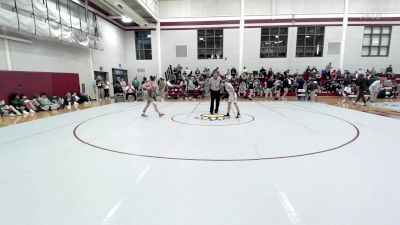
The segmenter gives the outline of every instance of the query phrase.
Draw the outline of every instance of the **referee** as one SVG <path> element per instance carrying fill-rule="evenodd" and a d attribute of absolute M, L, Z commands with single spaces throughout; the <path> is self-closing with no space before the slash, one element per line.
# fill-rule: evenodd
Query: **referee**
<path fill-rule="evenodd" d="M 214 77 L 210 78 L 209 83 L 211 95 L 211 99 L 210 114 L 213 114 L 215 111 L 216 115 L 218 113 L 220 98 L 220 93 L 222 82 L 222 80 L 220 76 L 218 71 L 214 71 L 212 76 Z M 216 103 L 215 110 L 214 112 L 214 99 Z"/>

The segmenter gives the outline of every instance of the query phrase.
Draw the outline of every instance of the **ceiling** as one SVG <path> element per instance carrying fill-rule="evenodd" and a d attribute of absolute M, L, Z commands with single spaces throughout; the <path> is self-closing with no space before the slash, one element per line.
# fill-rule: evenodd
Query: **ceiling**
<path fill-rule="evenodd" d="M 123 29 L 142 28 L 144 29 L 154 27 L 157 21 L 146 9 L 139 4 L 137 0 L 88 0 L 89 6 L 97 11 L 99 15 L 103 17 Z M 128 14 L 121 11 L 132 11 L 144 20 L 137 20 L 142 22 L 123 23 L 121 19 L 121 15 Z M 117 3 L 120 3 L 128 7 L 123 7 L 123 9 L 116 7 Z M 142 26 L 138 25 L 142 23 Z M 131 16 L 127 15 L 129 17 L 133 17 Z M 135 21 L 135 18 L 132 19 Z"/>

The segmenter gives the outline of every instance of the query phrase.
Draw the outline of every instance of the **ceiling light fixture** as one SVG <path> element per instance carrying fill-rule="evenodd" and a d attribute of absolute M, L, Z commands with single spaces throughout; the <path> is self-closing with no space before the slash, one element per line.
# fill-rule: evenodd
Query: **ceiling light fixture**
<path fill-rule="evenodd" d="M 124 17 L 123 16 L 121 20 L 123 21 L 121 22 L 127 23 L 131 23 L 133 20 L 130 18 L 125 16 Z"/>

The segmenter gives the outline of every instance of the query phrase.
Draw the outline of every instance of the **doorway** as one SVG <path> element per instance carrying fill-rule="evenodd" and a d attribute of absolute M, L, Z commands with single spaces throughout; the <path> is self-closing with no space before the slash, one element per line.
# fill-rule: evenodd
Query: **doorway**
<path fill-rule="evenodd" d="M 112 68 L 113 83 L 112 83 L 113 88 L 115 88 L 116 83 L 121 81 L 123 79 L 126 83 L 127 85 L 128 83 L 128 79 L 127 70 L 122 69 Z"/>

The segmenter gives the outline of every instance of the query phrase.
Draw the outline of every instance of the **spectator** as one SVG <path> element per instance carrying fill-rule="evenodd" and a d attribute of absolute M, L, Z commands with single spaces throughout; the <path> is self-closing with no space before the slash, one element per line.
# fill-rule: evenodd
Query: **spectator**
<path fill-rule="evenodd" d="M 76 102 L 74 97 L 72 96 L 70 92 L 67 92 L 64 98 L 64 103 L 67 107 L 67 109 L 71 109 L 71 106 L 74 105 L 74 107 L 77 107 L 78 103 Z"/>
<path fill-rule="evenodd" d="M 18 116 L 23 115 L 18 111 L 11 105 L 6 105 L 4 100 L 0 100 L 0 116 L 7 115 L 11 117 L 15 117 L 17 114 Z"/>
<path fill-rule="evenodd" d="M 103 86 L 104 88 L 104 82 L 103 78 L 99 75 L 98 75 L 95 80 L 98 94 L 98 96 L 97 96 L 100 101 L 102 101 L 104 97 L 104 91 Z"/>
<path fill-rule="evenodd" d="M 199 68 L 197 67 L 195 71 L 195 75 L 197 76 L 201 76 L 199 75 L 201 74 Z"/>
<path fill-rule="evenodd" d="M 233 78 L 235 78 L 237 76 L 237 72 L 235 68 L 236 67 L 232 67 L 230 73 Z"/>
<path fill-rule="evenodd" d="M 19 94 L 13 94 L 11 97 L 11 105 L 21 113 L 24 115 L 27 115 L 30 110 L 26 108 L 24 102 Z M 32 113 L 34 113 L 33 111 Z"/>
<path fill-rule="evenodd" d="M 286 100 L 286 97 L 288 93 L 289 89 L 291 86 L 290 80 L 287 78 L 289 77 L 285 77 L 282 83 L 282 85 L 284 92 L 282 98 L 282 100 Z"/>
<path fill-rule="evenodd" d="M 130 84 L 128 84 L 128 85 L 125 89 L 126 100 L 128 100 L 129 96 L 133 96 L 136 102 L 137 98 L 136 93 L 136 91 L 135 87 Z"/>
<path fill-rule="evenodd" d="M 123 88 L 124 90 L 127 84 L 124 79 L 120 79 L 122 80 L 119 82 L 117 81 L 116 83 L 118 84 L 119 83 L 123 91 Z"/>
<path fill-rule="evenodd" d="M 182 72 L 181 72 L 183 68 L 182 67 L 179 63 L 176 68 L 177 75 L 180 76 L 182 75 Z"/>
<path fill-rule="evenodd" d="M 296 81 L 296 96 L 297 94 L 299 89 L 305 89 L 305 79 L 304 81 L 303 76 L 300 75 L 300 77 L 299 75 Z"/>
<path fill-rule="evenodd" d="M 333 73 L 332 71 L 331 76 L 332 80 L 337 80 L 338 76 L 337 72 L 335 71 L 337 70 L 333 70 Z"/>
<path fill-rule="evenodd" d="M 187 86 L 188 94 L 189 98 L 193 98 L 194 94 L 194 92 L 195 88 L 196 88 L 194 83 L 194 79 L 193 77 L 189 77 L 188 79 Z"/>
<path fill-rule="evenodd" d="M 391 63 L 386 69 L 385 73 L 389 76 L 387 77 L 391 79 L 393 74 L 393 69 Z"/>
<path fill-rule="evenodd" d="M 250 75 L 250 76 L 247 83 L 248 85 L 249 92 L 248 97 L 249 100 L 253 100 L 252 98 L 254 94 L 254 79 L 252 75 Z"/>
<path fill-rule="evenodd" d="M 139 90 L 140 83 L 138 79 L 137 78 L 136 76 L 132 82 L 132 86 L 133 86 L 135 90 Z"/>
<path fill-rule="evenodd" d="M 104 92 L 104 98 L 106 99 L 110 99 L 109 91 L 110 87 L 110 84 L 108 80 L 105 80 L 103 84 Z"/>
<path fill-rule="evenodd" d="M 275 92 L 275 100 L 278 100 L 280 96 L 281 82 L 282 81 L 278 79 L 277 78 L 274 82 L 273 86 L 271 90 L 271 92 Z"/>
<path fill-rule="evenodd" d="M 28 99 L 26 95 L 23 94 L 21 98 L 26 108 L 30 110 L 28 111 L 33 114 L 35 113 L 37 109 L 36 108 L 31 100 Z"/>
<path fill-rule="evenodd" d="M 262 67 L 259 72 L 260 75 L 265 78 L 267 74 L 267 72 L 265 68 L 263 67 Z"/>
<path fill-rule="evenodd" d="M 317 81 L 312 81 L 310 85 L 310 101 L 315 101 L 316 99 L 317 94 L 318 90 L 318 85 Z"/>
<path fill-rule="evenodd" d="M 239 89 L 238 94 L 240 97 L 243 93 L 243 97 L 247 96 L 246 95 L 247 90 L 247 86 L 246 82 L 241 82 L 239 85 Z"/>
<path fill-rule="evenodd" d="M 374 76 L 376 75 L 376 72 L 375 67 L 372 67 L 371 71 L 371 75 Z"/>
<path fill-rule="evenodd" d="M 147 83 L 147 78 L 145 77 L 143 77 L 143 79 L 141 83 L 142 86 Z"/>
<path fill-rule="evenodd" d="M 341 93 L 343 97 L 344 98 L 342 103 L 345 103 L 349 96 L 353 94 L 352 92 L 352 88 L 350 84 L 348 84 L 350 83 L 346 84 L 342 91 L 342 93 Z"/>
<path fill-rule="evenodd" d="M 160 78 L 158 82 L 158 85 L 159 93 L 161 101 L 164 101 L 165 97 L 166 83 L 164 79 L 162 78 Z"/>
<path fill-rule="evenodd" d="M 48 110 L 56 110 L 60 108 L 60 104 L 51 102 L 48 98 L 46 94 L 44 93 L 42 93 L 38 99 L 38 101 L 40 104 L 40 106 L 46 108 Z"/>
<path fill-rule="evenodd" d="M 273 88 L 274 84 L 274 80 L 272 76 L 270 77 L 269 78 L 266 85 L 265 92 L 265 99 L 269 98 L 272 99 L 273 97 L 273 92 L 270 90 Z M 270 96 L 270 97 L 267 96 L 271 95 Z"/>
<path fill-rule="evenodd" d="M 126 86 L 124 87 L 120 84 L 121 83 L 117 81 L 114 87 L 114 94 L 117 95 L 122 95 L 124 94 L 124 90 Z"/>
<path fill-rule="evenodd" d="M 268 73 L 268 77 L 270 77 L 274 75 L 274 73 L 272 69 L 273 68 L 269 68 Z"/>
<path fill-rule="evenodd" d="M 189 68 L 188 70 L 188 67 L 186 67 L 185 72 L 187 76 L 192 76 L 192 72 Z"/>

